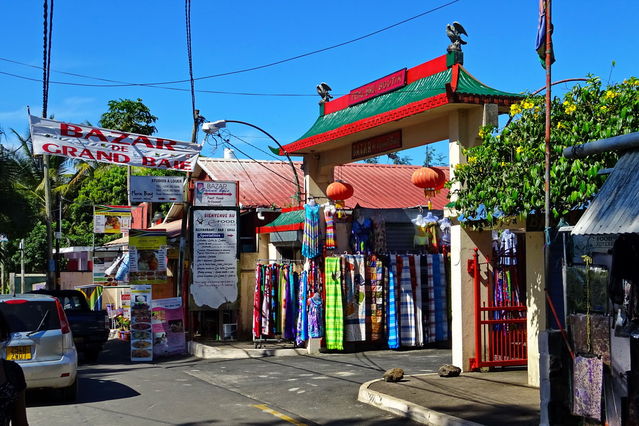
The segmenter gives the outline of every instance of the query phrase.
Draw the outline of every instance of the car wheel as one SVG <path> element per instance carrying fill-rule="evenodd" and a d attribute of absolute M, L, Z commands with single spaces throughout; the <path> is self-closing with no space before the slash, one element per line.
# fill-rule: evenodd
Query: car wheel
<path fill-rule="evenodd" d="M 76 378 L 72 385 L 68 387 L 64 388 L 61 389 L 61 397 L 64 402 L 69 402 L 67 403 L 75 402 L 77 398 L 78 384 L 77 376 Z"/>
<path fill-rule="evenodd" d="M 96 348 L 98 349 L 94 349 L 86 350 L 84 353 L 85 360 L 89 362 L 95 362 L 98 358 L 100 352 L 100 348 Z"/>

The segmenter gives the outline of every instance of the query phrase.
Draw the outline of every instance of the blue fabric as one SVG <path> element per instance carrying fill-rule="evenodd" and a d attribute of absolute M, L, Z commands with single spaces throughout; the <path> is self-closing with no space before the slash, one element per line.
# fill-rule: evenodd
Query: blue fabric
<path fill-rule="evenodd" d="M 124 255 L 123 259 L 120 265 L 116 274 L 115 275 L 115 279 L 118 281 L 124 281 L 125 278 L 129 271 L 129 255 L 127 254 L 128 255 Z"/>
<path fill-rule="evenodd" d="M 437 341 L 448 340 L 447 310 L 446 299 L 447 299 L 446 290 L 446 283 L 444 271 L 442 271 L 443 267 L 442 255 L 432 255 L 432 264 L 434 292 L 436 320 L 435 319 L 436 339 Z"/>
<path fill-rule="evenodd" d="M 415 313 L 414 304 L 414 297 L 412 287 L 410 267 L 408 256 L 401 256 L 401 273 L 399 276 L 400 298 L 400 340 L 402 346 L 416 346 L 416 341 Z"/>
<path fill-rule="evenodd" d="M 391 268 L 389 268 L 389 282 L 388 289 L 387 310 L 387 314 L 388 346 L 389 348 L 394 349 L 399 348 L 399 337 L 397 319 L 397 312 L 395 291 L 395 276 L 394 269 L 396 265 L 395 259 L 393 256 Z"/>
<path fill-rule="evenodd" d="M 307 293 L 308 275 L 307 271 L 302 271 L 301 278 L 299 284 L 298 314 L 297 329 L 296 342 L 299 346 L 308 339 L 308 323 L 307 300 Z"/>

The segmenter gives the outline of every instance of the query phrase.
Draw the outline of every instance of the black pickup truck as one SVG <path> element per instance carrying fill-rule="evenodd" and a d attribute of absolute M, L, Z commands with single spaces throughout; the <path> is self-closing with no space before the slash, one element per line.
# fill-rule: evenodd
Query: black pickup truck
<path fill-rule="evenodd" d="M 108 339 L 110 329 L 108 316 L 105 310 L 95 311 L 91 310 L 83 293 L 77 290 L 37 290 L 32 293 L 51 295 L 59 299 L 62 305 L 70 324 L 74 342 L 77 350 L 84 354 L 84 358 L 88 361 L 95 361 L 104 344 Z"/>

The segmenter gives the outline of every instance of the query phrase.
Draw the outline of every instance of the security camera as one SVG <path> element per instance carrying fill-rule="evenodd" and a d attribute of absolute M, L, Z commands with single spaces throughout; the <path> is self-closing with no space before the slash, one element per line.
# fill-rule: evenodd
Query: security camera
<path fill-rule="evenodd" d="M 210 135 L 213 135 L 217 133 L 221 128 L 225 128 L 227 123 L 223 120 L 217 120 L 219 121 L 211 122 L 206 122 L 202 124 L 202 131 Z"/>

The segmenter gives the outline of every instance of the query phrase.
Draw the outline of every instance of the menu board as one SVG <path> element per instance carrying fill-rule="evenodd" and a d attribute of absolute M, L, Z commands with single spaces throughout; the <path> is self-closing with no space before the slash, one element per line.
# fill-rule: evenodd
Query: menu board
<path fill-rule="evenodd" d="M 96 205 L 94 208 L 94 233 L 122 233 L 126 234 L 129 230 L 131 225 L 131 206 Z"/>
<path fill-rule="evenodd" d="M 140 230 L 134 229 L 130 231 L 129 240 L 129 254 L 130 258 L 129 273 L 129 280 L 131 284 L 164 284 L 167 280 L 167 258 L 166 254 L 167 236 L 166 231 L 162 230 Z"/>
<path fill-rule="evenodd" d="M 125 289 L 127 290 L 123 290 L 120 294 L 120 300 L 122 309 L 122 313 L 123 317 L 127 319 L 131 319 L 131 296 L 130 289 Z"/>
<path fill-rule="evenodd" d="M 152 327 L 154 343 L 153 350 L 155 356 L 179 355 L 185 353 L 186 343 L 184 325 L 184 314 L 181 297 L 153 300 L 151 312 L 152 318 Z"/>
<path fill-rule="evenodd" d="M 221 207 L 234 207 L 238 205 L 237 186 L 237 182 L 229 181 L 195 181 L 194 201 L 193 199 L 194 206 Z"/>
<path fill-rule="evenodd" d="M 113 268 L 115 262 L 122 261 L 120 251 L 101 251 L 99 252 L 94 252 L 93 259 L 93 283 L 97 285 L 108 286 L 116 286 L 122 284 L 115 277 L 119 263 Z M 107 276 L 107 270 L 111 269 L 110 274 Z M 114 272 L 113 269 L 117 269 Z"/>
<path fill-rule="evenodd" d="M 153 342 L 151 318 L 152 289 L 151 285 L 131 285 L 131 292 L 131 361 L 153 361 Z"/>
<path fill-rule="evenodd" d="M 237 238 L 237 210 L 207 209 L 207 210 L 193 210 L 193 280 L 190 290 L 194 303 L 200 307 L 208 307 L 216 309 L 222 304 L 228 302 L 234 302 L 237 298 L 238 275 L 237 270 Z"/>

